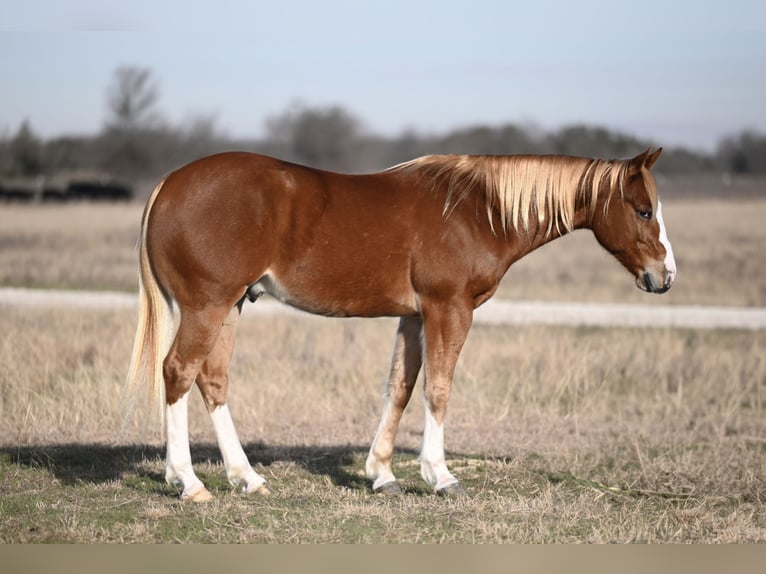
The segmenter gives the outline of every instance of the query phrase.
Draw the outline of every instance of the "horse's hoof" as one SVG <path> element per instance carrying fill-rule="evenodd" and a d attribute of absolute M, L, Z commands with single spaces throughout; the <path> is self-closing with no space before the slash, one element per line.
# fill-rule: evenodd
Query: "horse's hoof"
<path fill-rule="evenodd" d="M 255 494 L 261 496 L 269 496 L 273 494 L 273 492 L 271 488 L 267 482 L 263 482 L 263 483 L 252 489 L 248 489 L 246 492 L 249 494 Z"/>
<path fill-rule="evenodd" d="M 403 494 L 403 489 L 398 481 L 393 481 L 384 484 L 374 489 L 374 493 L 377 494 L 392 496 L 395 496 Z"/>
<path fill-rule="evenodd" d="M 192 492 L 189 493 L 183 492 L 180 498 L 184 501 L 190 501 L 196 503 L 200 503 L 212 501 L 213 497 L 211 493 L 203 486 Z"/>
<path fill-rule="evenodd" d="M 436 490 L 436 494 L 441 496 L 453 498 L 462 497 L 468 497 L 469 495 L 465 488 L 464 488 L 460 482 L 454 482 L 440 489 Z"/>

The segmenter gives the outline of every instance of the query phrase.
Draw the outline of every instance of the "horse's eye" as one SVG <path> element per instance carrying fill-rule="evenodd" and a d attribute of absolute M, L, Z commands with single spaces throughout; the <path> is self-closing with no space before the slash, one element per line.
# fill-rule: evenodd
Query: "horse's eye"
<path fill-rule="evenodd" d="M 648 220 L 652 218 L 652 211 L 650 210 L 636 210 L 636 213 L 638 217 Z"/>

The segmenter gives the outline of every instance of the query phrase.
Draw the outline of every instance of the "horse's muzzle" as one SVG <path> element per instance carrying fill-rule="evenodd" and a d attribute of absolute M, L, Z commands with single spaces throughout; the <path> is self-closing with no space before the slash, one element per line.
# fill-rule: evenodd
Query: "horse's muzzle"
<path fill-rule="evenodd" d="M 667 292 L 672 285 L 674 278 L 674 274 L 666 270 L 665 271 L 662 278 L 659 278 L 650 272 L 646 271 L 636 279 L 636 283 L 639 288 L 649 293 L 660 294 Z"/>

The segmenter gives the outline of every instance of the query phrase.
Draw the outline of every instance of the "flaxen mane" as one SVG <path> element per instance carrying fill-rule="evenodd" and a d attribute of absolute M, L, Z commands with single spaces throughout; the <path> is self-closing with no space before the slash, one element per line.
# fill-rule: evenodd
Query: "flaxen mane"
<path fill-rule="evenodd" d="M 493 229 L 493 212 L 497 212 L 505 232 L 529 229 L 530 218 L 536 215 L 538 224 L 543 225 L 547 219 L 547 234 L 554 228 L 561 233 L 562 226 L 567 232 L 572 230 L 576 204 L 581 198 L 593 213 L 598 195 L 604 190 L 621 192 L 629 163 L 623 160 L 607 160 L 561 156 L 505 156 L 429 155 L 395 166 L 392 170 L 422 170 L 432 176 L 434 181 L 443 180 L 448 190 L 443 212 L 447 215 L 471 193 L 484 193 L 488 218 Z M 656 194 L 651 176 L 643 175 L 653 206 L 656 204 Z"/>

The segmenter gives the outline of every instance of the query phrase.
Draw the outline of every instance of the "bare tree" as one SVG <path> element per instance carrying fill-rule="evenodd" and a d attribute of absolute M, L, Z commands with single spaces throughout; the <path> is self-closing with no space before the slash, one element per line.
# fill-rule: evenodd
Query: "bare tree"
<path fill-rule="evenodd" d="M 288 158 L 317 167 L 336 169 L 350 169 L 355 165 L 357 148 L 361 135 L 360 121 L 341 107 L 337 106 L 322 108 L 310 108 L 297 104 L 286 112 L 267 121 L 267 128 L 272 145 L 279 152 L 280 148 Z"/>
<path fill-rule="evenodd" d="M 44 168 L 43 153 L 43 146 L 41 141 L 33 131 L 28 121 L 24 120 L 14 138 L 10 141 L 11 171 L 14 175 L 23 176 L 31 176 L 41 174 Z"/>
<path fill-rule="evenodd" d="M 737 174 L 766 174 L 766 134 L 760 134 L 751 130 L 747 130 L 735 136 L 729 137 L 720 142 L 717 152 L 718 161 L 725 170 Z"/>
<path fill-rule="evenodd" d="M 113 80 L 106 90 L 107 118 L 104 130 L 100 138 L 101 158 L 100 164 L 110 173 L 133 182 L 149 177 L 155 176 L 157 171 L 161 171 L 162 153 L 167 144 L 169 135 L 156 108 L 159 100 L 159 87 L 150 70 L 131 66 L 121 66 L 115 70 Z"/>
<path fill-rule="evenodd" d="M 159 116 L 156 110 L 156 106 L 159 99 L 159 88 L 149 69 L 130 66 L 121 66 L 115 70 L 113 80 L 107 90 L 107 103 L 109 115 L 107 122 L 107 129 L 114 129 L 122 131 L 134 131 L 155 127 L 159 120 Z"/>

